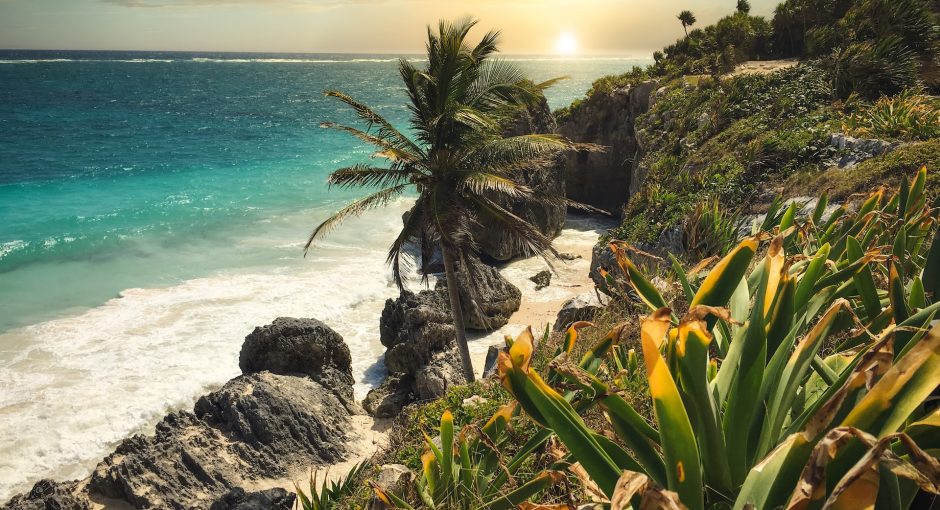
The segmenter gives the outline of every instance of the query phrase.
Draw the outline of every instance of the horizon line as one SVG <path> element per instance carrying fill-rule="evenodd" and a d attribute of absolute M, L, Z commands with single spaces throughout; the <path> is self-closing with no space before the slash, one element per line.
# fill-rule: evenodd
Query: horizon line
<path fill-rule="evenodd" d="M 366 52 L 320 51 L 269 51 L 249 50 L 245 51 L 239 50 L 163 50 L 141 49 L 74 49 L 52 48 L 0 48 L 0 52 L 12 52 L 16 51 L 33 52 L 106 52 L 169 53 L 207 53 L 230 54 L 273 54 L 296 55 L 377 55 L 393 57 L 398 56 L 413 56 L 424 55 L 426 52 L 388 52 L 384 51 Z M 644 56 L 631 53 L 586 53 L 565 55 L 554 53 L 498 52 L 499 55 L 512 56 L 531 56 L 565 58 L 592 57 L 604 57 L 630 59 L 653 59 L 652 55 Z"/>

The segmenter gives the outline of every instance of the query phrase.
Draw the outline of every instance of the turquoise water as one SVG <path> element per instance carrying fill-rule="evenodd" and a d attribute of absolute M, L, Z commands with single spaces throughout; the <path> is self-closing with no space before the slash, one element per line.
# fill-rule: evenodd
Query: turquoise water
<path fill-rule="evenodd" d="M 114 442 L 237 373 L 237 352 L 245 333 L 281 314 L 323 318 L 343 334 L 354 354 L 359 393 L 364 392 L 382 373 L 376 329 L 383 301 L 396 293 L 384 264 L 384 251 L 409 204 L 407 198 L 345 227 L 304 260 L 301 247 L 311 227 L 356 194 L 325 188 L 330 170 L 367 158 L 370 151 L 351 138 L 318 128 L 321 121 L 352 122 L 348 109 L 322 95 L 324 88 L 339 88 L 371 106 L 400 126 L 407 116 L 393 58 L 388 56 L 61 52 L 0 52 L 0 501 L 44 475 L 81 476 Z M 627 70 L 641 61 L 625 59 L 553 59 L 510 56 L 537 81 L 566 74 L 572 77 L 547 92 L 552 108 L 566 105 L 583 93 L 597 77 Z M 82 401 L 82 410 L 63 416 L 49 410 L 68 408 Z"/>

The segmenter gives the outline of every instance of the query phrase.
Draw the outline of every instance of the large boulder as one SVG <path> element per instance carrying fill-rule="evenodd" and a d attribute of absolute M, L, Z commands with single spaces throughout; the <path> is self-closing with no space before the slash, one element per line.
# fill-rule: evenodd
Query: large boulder
<path fill-rule="evenodd" d="M 240 362 L 244 373 L 197 401 L 192 412 L 181 411 L 170 413 L 156 426 L 153 435 L 135 435 L 122 441 L 83 484 L 39 481 L 30 493 L 15 497 L 4 509 L 48 509 L 81 510 L 96 507 L 89 502 L 106 497 L 122 508 L 149 509 L 245 510 L 290 508 L 292 499 L 284 490 L 244 491 L 240 487 L 260 488 L 273 486 L 312 464 L 327 465 L 343 461 L 348 452 L 347 439 L 351 415 L 362 411 L 353 398 L 350 354 L 341 337 L 320 322 L 310 319 L 279 319 L 272 324 L 255 330 L 245 341 Z"/>
<path fill-rule="evenodd" d="M 566 159 L 565 181 L 568 198 L 617 214 L 628 200 L 631 190 L 639 189 L 638 182 L 641 178 L 638 171 L 641 149 L 635 130 L 635 123 L 638 116 L 649 111 L 651 96 L 658 86 L 657 81 L 648 81 L 629 87 L 616 88 L 610 91 L 595 93 L 571 111 L 570 115 L 558 124 L 558 132 L 572 141 L 597 144 L 606 147 L 605 152 L 590 152 L 584 151 L 569 155 Z"/>
<path fill-rule="evenodd" d="M 455 347 L 447 351 L 435 354 L 429 363 L 421 368 L 415 375 L 414 386 L 414 395 L 418 401 L 436 400 L 444 396 L 449 387 L 463 384 L 467 382 L 463 374 L 459 354 Z"/>
<path fill-rule="evenodd" d="M 500 275 L 498 269 L 484 264 L 475 258 L 468 258 L 466 266 L 457 269 L 458 287 L 466 328 L 471 330 L 488 331 L 496 330 L 508 323 L 510 316 L 521 306 L 521 290 Z M 439 279 L 436 288 L 446 295 L 447 283 L 445 279 Z"/>
<path fill-rule="evenodd" d="M 172 413 L 159 423 L 153 436 L 136 435 L 120 443 L 116 450 L 96 467 L 88 486 L 91 492 L 125 501 L 135 508 L 162 508 L 185 509 L 208 508 L 218 499 L 237 487 L 255 485 L 260 480 L 279 479 L 290 475 L 291 468 L 313 464 L 331 464 L 342 460 L 347 452 L 346 434 L 349 424 L 349 403 L 338 398 L 334 391 L 309 378 L 262 372 L 238 377 L 230 381 L 218 391 L 203 397 L 197 402 L 193 413 L 181 412 Z"/>
<path fill-rule="evenodd" d="M 563 203 L 536 204 L 519 201 L 510 201 L 500 197 L 497 201 L 509 211 L 533 225 L 545 236 L 552 238 L 559 236 L 564 225 L 566 214 L 566 207 Z M 565 196 L 565 155 L 560 154 L 549 164 L 540 168 L 526 168 L 517 170 L 514 180 L 538 192 L 559 196 Z M 508 136 L 516 136 L 530 134 L 547 134 L 556 132 L 556 123 L 546 99 L 542 97 L 540 101 L 520 113 L 504 134 Z M 486 224 L 475 230 L 473 235 L 483 255 L 497 261 L 507 261 L 525 254 L 521 247 L 509 241 L 503 229 Z"/>
<path fill-rule="evenodd" d="M 455 345 L 455 332 L 449 302 L 446 281 L 440 279 L 433 290 L 426 290 L 416 293 L 405 291 L 396 299 L 387 300 L 380 321 L 380 340 L 386 348 L 385 364 L 390 376 L 378 387 L 370 391 L 362 406 L 372 415 L 383 418 L 396 416 L 404 406 L 414 402 L 440 398 L 448 387 L 465 383 Z M 467 329 L 489 331 L 504 326 L 521 304 L 521 291 L 499 274 L 498 270 L 475 259 L 469 259 L 465 265 L 457 270 L 460 297 Z"/>
<path fill-rule="evenodd" d="M 349 391 L 345 397 L 351 400 L 353 379 L 351 368 L 351 357 L 349 349 L 340 335 L 321 321 L 309 318 L 300 319 L 281 317 L 269 325 L 258 327 L 247 336 L 242 346 L 239 358 L 239 366 L 244 374 L 248 374 L 267 371 L 277 374 L 307 376 L 329 387 Z"/>
<path fill-rule="evenodd" d="M 435 290 L 425 290 L 416 294 L 409 291 L 403 291 L 399 298 L 387 300 L 380 319 L 380 341 L 386 347 L 385 364 L 390 373 L 401 373 L 412 374 L 429 362 L 433 354 L 444 350 L 454 343 L 455 332 L 446 293 Z"/>

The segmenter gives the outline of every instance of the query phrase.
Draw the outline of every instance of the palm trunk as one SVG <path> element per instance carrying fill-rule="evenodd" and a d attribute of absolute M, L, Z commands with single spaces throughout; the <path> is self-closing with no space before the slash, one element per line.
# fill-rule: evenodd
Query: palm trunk
<path fill-rule="evenodd" d="M 473 382 L 475 378 L 472 364 L 468 348 L 463 313 L 460 301 L 458 285 L 459 285 L 454 267 L 454 262 L 452 253 L 441 242 L 441 246 L 447 286 L 456 336 L 456 341 L 461 360 L 464 375 L 468 382 Z"/>
<path fill-rule="evenodd" d="M 683 28 L 685 32 L 685 37 L 687 38 L 688 36 L 688 32 L 687 27 L 684 23 L 683 26 Z"/>

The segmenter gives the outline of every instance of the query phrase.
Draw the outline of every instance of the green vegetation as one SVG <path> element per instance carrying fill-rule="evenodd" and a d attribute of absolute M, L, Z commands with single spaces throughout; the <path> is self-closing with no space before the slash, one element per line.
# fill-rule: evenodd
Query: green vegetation
<path fill-rule="evenodd" d="M 908 140 L 927 140 L 940 137 L 940 98 L 929 96 L 912 89 L 908 89 L 895 96 L 883 96 L 873 103 L 869 104 L 857 99 L 848 101 L 845 107 L 846 113 L 843 119 L 843 130 L 855 136 Z"/>
<path fill-rule="evenodd" d="M 364 462 L 355 466 L 347 473 L 338 479 L 331 482 L 323 480 L 322 484 L 318 483 L 316 474 L 311 473 L 308 488 L 309 492 L 305 492 L 299 485 L 295 484 L 296 497 L 295 506 L 298 510 L 332 510 L 341 508 L 340 501 L 354 493 L 367 466 Z"/>
<path fill-rule="evenodd" d="M 468 349 L 454 266 L 476 251 L 472 226 L 484 223 L 503 230 L 507 239 L 521 252 L 532 255 L 553 252 L 550 240 L 536 227 L 505 209 L 500 200 L 568 204 L 566 198 L 536 191 L 514 180 L 520 168 L 544 168 L 558 152 L 576 147 L 563 138 L 549 133 L 505 137 L 505 129 L 518 111 L 537 100 L 543 88 L 551 84 L 533 85 L 515 65 L 491 58 L 497 51 L 498 32 L 487 32 L 474 47 L 465 39 L 476 22 L 468 18 L 453 24 L 441 21 L 437 35 L 428 29 L 428 64 L 421 70 L 405 59 L 399 60 L 399 70 L 410 100 L 412 140 L 373 110 L 338 90 L 325 93 L 352 107 L 365 129 L 326 123 L 322 126 L 351 134 L 376 148 L 375 157 L 386 161 L 387 167 L 361 163 L 334 171 L 329 178 L 329 186 L 380 189 L 348 205 L 316 227 L 308 241 L 306 249 L 346 219 L 386 205 L 409 190 L 417 191 L 417 200 L 387 256 L 397 284 L 402 289 L 401 261 L 405 247 L 413 242 L 421 247 L 422 264 L 429 264 L 436 247 L 442 254 L 451 309 L 457 329 L 457 343 L 466 379 L 472 382 L 474 375 Z"/>
<path fill-rule="evenodd" d="M 939 211 L 927 204 L 925 168 L 891 194 L 873 192 L 852 215 L 843 207 L 826 216 L 826 195 L 808 218 L 798 221 L 794 205 L 763 226 L 772 230 L 744 241 L 700 279 L 675 266 L 690 308 L 681 316 L 628 258 L 629 245 L 618 242 L 610 244 L 631 287 L 651 312 L 643 321 L 640 336 L 655 420 L 651 425 L 622 397 L 615 380 L 625 365 L 615 348 L 623 332 L 616 328 L 575 362 L 570 353 L 574 341 L 568 342 L 542 376 L 529 365 L 533 350 L 531 333 L 523 333 L 500 359 L 500 375 L 531 420 L 555 434 L 568 450 L 568 462 L 577 461 L 612 504 L 647 508 L 665 504 L 693 509 L 806 507 L 863 508 L 885 504 L 892 508 L 909 508 L 919 488 L 937 494 L 940 475 L 929 452 L 940 425 L 940 413 L 926 402 L 940 381 L 940 326 L 930 327 L 940 305 L 933 301 L 939 288 L 940 235 L 934 233 Z M 605 410 L 609 421 L 601 430 L 588 425 L 581 416 L 595 405 Z M 753 262 L 767 233 L 772 239 L 762 260 Z"/>

